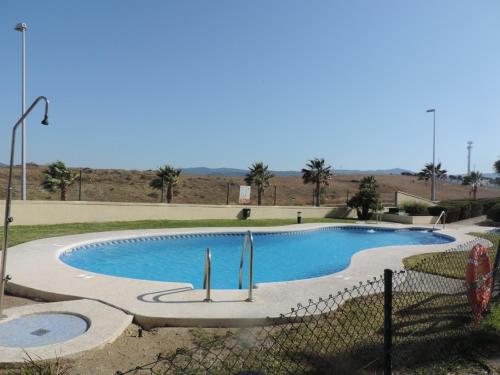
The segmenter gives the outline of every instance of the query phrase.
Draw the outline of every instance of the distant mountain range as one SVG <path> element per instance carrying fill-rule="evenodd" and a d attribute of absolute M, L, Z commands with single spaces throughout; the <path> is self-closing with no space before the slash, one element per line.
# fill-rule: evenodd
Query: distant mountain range
<path fill-rule="evenodd" d="M 218 168 L 197 167 L 183 168 L 182 170 L 183 174 L 217 176 L 245 176 L 248 171 L 249 170 L 232 168 Z M 352 175 L 358 174 L 365 175 L 399 175 L 403 172 L 410 172 L 409 170 L 398 168 L 391 169 L 369 170 L 335 170 L 335 174 Z M 278 176 L 301 176 L 301 171 L 273 171 L 271 172 Z"/>
<path fill-rule="evenodd" d="M 193 167 L 188 168 L 182 168 L 182 174 L 195 175 L 220 176 L 238 177 L 245 176 L 248 170 L 244 169 L 221 167 L 223 168 Z M 393 168 L 391 169 L 361 170 L 341 169 L 335 171 L 335 175 L 400 175 L 404 172 L 416 173 L 407 169 L 397 168 Z M 289 171 L 271 171 L 277 176 L 281 176 L 285 177 L 290 176 L 301 176 L 301 171 L 287 170 Z M 483 176 L 489 178 L 496 178 L 500 176 L 493 173 L 483 173 Z M 0 162 L 0 167 L 8 167 L 7 164 Z"/>

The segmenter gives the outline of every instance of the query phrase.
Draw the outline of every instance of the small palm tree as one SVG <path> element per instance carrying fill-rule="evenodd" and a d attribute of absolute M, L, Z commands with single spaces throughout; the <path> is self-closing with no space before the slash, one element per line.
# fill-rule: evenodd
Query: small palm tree
<path fill-rule="evenodd" d="M 463 181 L 463 185 L 469 185 L 472 187 L 473 197 L 475 199 L 477 199 L 477 192 L 479 185 L 480 187 L 481 181 L 483 176 L 481 172 L 477 171 L 471 171 L 470 175 L 464 177 Z"/>
<path fill-rule="evenodd" d="M 67 192 L 68 187 L 72 185 L 77 176 L 68 168 L 65 165 L 62 161 L 56 161 L 48 166 L 46 170 L 43 173 L 43 178 L 42 187 L 46 190 L 50 192 L 54 192 L 60 189 L 60 198 L 63 202 L 66 200 Z"/>
<path fill-rule="evenodd" d="M 367 220 L 370 216 L 370 210 L 374 211 L 378 211 L 382 208 L 380 202 L 380 195 L 378 192 L 378 185 L 376 180 L 374 176 L 367 176 L 362 178 L 360 182 L 359 189 L 358 193 L 353 196 L 347 203 L 348 206 L 352 208 L 356 208 L 357 212 L 358 218 L 362 220 Z"/>
<path fill-rule="evenodd" d="M 494 169 L 497 174 L 500 174 L 500 160 L 497 160 L 494 164 Z"/>
<path fill-rule="evenodd" d="M 304 184 L 310 183 L 315 185 L 314 202 L 315 206 L 320 207 L 320 195 L 321 185 L 325 185 L 328 186 L 330 181 L 333 176 L 333 172 L 331 166 L 327 166 L 324 159 L 315 158 L 309 161 L 306 165 L 307 168 L 302 169 L 302 176 Z"/>
<path fill-rule="evenodd" d="M 433 163 L 427 163 L 423 169 L 418 173 L 418 179 L 427 181 L 432 178 L 432 175 Z M 435 167 L 435 173 L 436 179 L 445 179 L 447 176 L 447 172 L 445 169 L 441 169 L 442 165 L 439 162 Z"/>
<path fill-rule="evenodd" d="M 268 165 L 266 165 L 262 162 L 256 162 L 250 167 L 248 172 L 245 178 L 245 182 L 249 185 L 255 184 L 257 187 L 257 195 L 258 193 L 257 204 L 260 206 L 262 202 L 262 196 L 266 187 L 270 186 L 270 180 L 275 176 L 268 169 Z"/>
<path fill-rule="evenodd" d="M 160 167 L 156 172 L 157 177 L 150 181 L 150 186 L 155 189 L 161 190 L 163 198 L 164 189 L 166 186 L 167 190 L 166 199 L 167 199 L 167 203 L 171 203 L 173 196 L 173 187 L 178 184 L 179 176 L 182 171 L 181 169 L 177 169 L 169 165 L 165 165 L 164 167 Z"/>

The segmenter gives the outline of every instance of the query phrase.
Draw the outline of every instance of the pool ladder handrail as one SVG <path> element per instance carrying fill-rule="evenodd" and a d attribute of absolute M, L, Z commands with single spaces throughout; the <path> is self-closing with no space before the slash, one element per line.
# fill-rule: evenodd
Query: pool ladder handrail
<path fill-rule="evenodd" d="M 253 263 L 254 245 L 254 241 L 252 231 L 248 230 L 245 235 L 240 264 L 239 279 L 239 289 L 242 289 L 242 283 L 243 275 L 244 263 L 246 256 L 246 251 L 249 243 L 250 246 L 249 275 L 249 279 L 248 298 L 245 300 L 248 302 L 254 302 L 253 293 Z"/>
<path fill-rule="evenodd" d="M 204 270 L 203 289 L 206 289 L 206 297 L 203 302 L 212 302 L 211 295 L 211 254 L 210 247 L 206 249 L 205 261 Z"/>
<path fill-rule="evenodd" d="M 447 211 L 443 210 L 434 224 L 432 229 L 435 230 L 436 226 L 437 225 L 438 225 L 442 217 L 443 220 L 442 222 L 443 226 L 443 230 L 445 228 L 446 220 L 446 212 Z"/>

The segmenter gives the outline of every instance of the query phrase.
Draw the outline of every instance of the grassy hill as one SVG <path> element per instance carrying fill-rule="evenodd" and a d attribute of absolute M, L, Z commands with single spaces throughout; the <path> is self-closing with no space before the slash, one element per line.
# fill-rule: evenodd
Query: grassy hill
<path fill-rule="evenodd" d="M 84 171 L 83 176 L 82 200 L 101 201 L 160 202 L 160 193 L 151 189 L 148 184 L 154 175 L 154 171 L 103 169 Z M 214 176 L 190 175 L 181 175 L 180 182 L 175 190 L 174 203 L 221 204 L 226 204 L 226 188 L 230 184 L 230 204 L 237 204 L 239 186 L 244 184 L 242 176 Z M 312 201 L 313 186 L 303 184 L 299 176 L 282 176 L 273 178 L 271 187 L 266 190 L 263 201 L 264 205 L 272 205 L 274 201 L 273 194 L 275 185 L 277 188 L 277 205 L 310 205 Z M 375 177 L 379 183 L 382 200 L 387 203 L 392 203 L 394 199 L 394 191 L 399 190 L 424 197 L 430 197 L 430 182 L 418 181 L 416 177 L 396 175 L 380 175 Z M 324 205 L 344 204 L 348 193 L 352 194 L 357 191 L 359 180 L 364 176 L 360 175 L 339 175 L 334 177 L 333 184 L 324 191 Z M 28 169 L 28 199 L 58 199 L 58 194 L 51 194 L 43 190 L 40 186 L 42 179 L 42 172 L 45 167 L 30 165 Z M 470 187 L 446 183 L 439 181 L 437 191 L 437 199 L 456 199 L 469 197 Z M 5 191 L 8 168 L 0 168 L 0 199 L 5 197 Z M 500 189 L 480 189 L 477 197 L 489 197 L 500 196 Z M 69 191 L 68 200 L 78 200 L 78 190 L 79 184 L 77 180 Z M 19 190 L 20 170 L 16 167 L 14 197 L 19 198 Z"/>

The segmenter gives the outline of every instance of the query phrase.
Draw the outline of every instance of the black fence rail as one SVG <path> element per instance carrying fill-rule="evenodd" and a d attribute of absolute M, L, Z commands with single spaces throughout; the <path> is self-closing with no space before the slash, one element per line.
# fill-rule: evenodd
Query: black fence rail
<path fill-rule="evenodd" d="M 241 329 L 193 349 L 179 349 L 174 353 L 167 355 L 161 354 L 152 362 L 118 374 L 152 375 L 167 374 L 279 374 L 374 374 L 409 373 L 415 368 L 425 366 L 458 354 L 469 344 L 472 335 L 481 332 L 467 299 L 467 287 L 464 280 L 469 251 L 477 242 L 490 247 L 490 257 L 495 260 L 498 251 L 489 241 L 478 239 L 445 252 L 430 255 L 406 269 L 395 272 L 388 270 L 381 276 L 318 300 L 310 300 L 304 304 L 299 304 L 267 326 Z"/>

